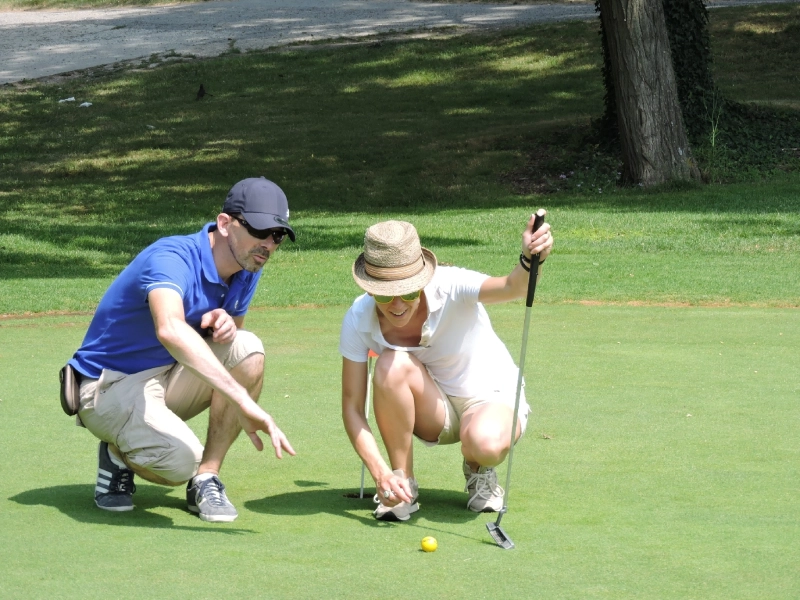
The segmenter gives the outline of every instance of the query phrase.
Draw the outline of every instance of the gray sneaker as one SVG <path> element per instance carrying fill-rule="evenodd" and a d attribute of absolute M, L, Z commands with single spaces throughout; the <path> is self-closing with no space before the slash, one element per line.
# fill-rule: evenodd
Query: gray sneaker
<path fill-rule="evenodd" d="M 491 467 L 480 467 L 477 472 L 471 469 L 464 459 L 462 468 L 466 481 L 465 490 L 469 495 L 467 507 L 474 512 L 499 512 L 503 507 L 504 490 L 497 482 L 497 475 L 495 469 Z"/>
<path fill-rule="evenodd" d="M 225 487 L 216 475 L 209 478 L 194 484 L 194 478 L 187 483 L 187 502 L 189 511 L 197 514 L 203 520 L 209 522 L 232 522 L 239 516 L 236 510 L 225 494 Z"/>
<path fill-rule="evenodd" d="M 381 503 L 377 493 L 373 500 L 378 506 L 373 513 L 376 519 L 384 521 L 405 521 L 409 520 L 411 514 L 419 510 L 419 506 L 417 502 L 419 488 L 415 478 L 408 478 L 407 481 L 412 491 L 412 503 L 402 502 L 392 508 Z M 399 469 L 392 472 L 399 477 L 404 477 L 404 471 Z"/>
<path fill-rule="evenodd" d="M 136 490 L 134 483 L 134 474 L 130 469 L 118 467 L 111 459 L 109 455 L 108 444 L 100 441 L 98 452 L 98 467 L 95 494 L 95 502 L 98 507 L 104 510 L 117 512 L 130 511 L 135 507 L 131 496 Z"/>

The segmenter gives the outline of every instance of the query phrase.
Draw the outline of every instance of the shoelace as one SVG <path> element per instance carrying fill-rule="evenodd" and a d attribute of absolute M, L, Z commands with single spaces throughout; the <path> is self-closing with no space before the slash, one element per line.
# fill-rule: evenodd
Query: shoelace
<path fill-rule="evenodd" d="M 119 469 L 112 477 L 109 483 L 109 491 L 112 492 L 127 494 L 132 494 L 136 492 L 136 487 L 133 481 L 133 472 L 127 469 Z"/>
<path fill-rule="evenodd" d="M 201 484 L 201 486 L 198 495 L 204 497 L 210 505 L 217 506 L 227 506 L 227 500 L 224 494 L 225 487 L 218 478 L 212 477 Z"/>
<path fill-rule="evenodd" d="M 488 500 L 493 496 L 504 497 L 504 490 L 497 484 L 496 471 L 492 469 L 484 473 L 472 473 L 466 483 L 464 491 L 469 491 L 469 488 L 474 482 L 476 495 Z"/>

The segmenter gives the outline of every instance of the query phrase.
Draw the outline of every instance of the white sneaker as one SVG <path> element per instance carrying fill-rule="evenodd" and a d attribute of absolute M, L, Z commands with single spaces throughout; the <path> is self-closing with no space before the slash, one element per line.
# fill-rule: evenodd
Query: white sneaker
<path fill-rule="evenodd" d="M 417 502 L 419 488 L 416 479 L 408 477 L 407 481 L 412 491 L 412 503 L 401 502 L 397 505 L 392 507 L 382 504 L 377 494 L 375 495 L 373 500 L 378 506 L 373 513 L 376 519 L 384 521 L 405 521 L 409 520 L 411 514 L 419 510 L 419 506 Z M 404 470 L 393 470 L 393 474 L 404 478 Z"/>
<path fill-rule="evenodd" d="M 477 472 L 472 470 L 464 459 L 462 468 L 466 481 L 465 490 L 469 495 L 467 507 L 474 512 L 499 512 L 503 507 L 504 490 L 497 482 L 497 475 L 495 469 L 491 467 L 480 467 Z"/>

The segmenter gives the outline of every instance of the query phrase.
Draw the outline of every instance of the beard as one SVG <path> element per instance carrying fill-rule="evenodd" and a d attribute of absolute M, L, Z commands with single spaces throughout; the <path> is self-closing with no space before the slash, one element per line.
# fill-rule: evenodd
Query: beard
<path fill-rule="evenodd" d="M 248 252 L 244 257 L 236 256 L 237 263 L 245 270 L 249 272 L 255 273 L 261 270 L 270 258 L 270 251 L 259 249 Z M 263 257 L 264 261 L 260 262 L 253 258 L 255 256 Z"/>
<path fill-rule="evenodd" d="M 260 271 L 270 258 L 271 253 L 262 247 L 258 247 L 247 251 L 241 249 L 234 243 L 232 238 L 228 236 L 228 242 L 229 248 L 235 260 L 240 267 L 248 272 L 255 273 Z M 263 261 L 257 261 L 256 256 L 263 258 Z"/>

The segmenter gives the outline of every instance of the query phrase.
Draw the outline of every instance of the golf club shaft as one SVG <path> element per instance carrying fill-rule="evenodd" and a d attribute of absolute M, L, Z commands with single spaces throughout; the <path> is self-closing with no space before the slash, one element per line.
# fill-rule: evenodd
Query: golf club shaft
<path fill-rule="evenodd" d="M 538 275 L 539 253 L 531 257 L 531 264 L 526 301 L 526 309 L 523 329 L 515 403 L 512 422 L 510 447 L 508 457 L 507 474 L 503 509 L 499 512 L 496 524 L 500 524 L 503 514 L 507 511 L 513 456 L 514 451 L 519 408 L 527 346 L 531 309 L 535 293 L 536 282 Z M 544 224 L 544 216 L 543 211 L 539 210 L 536 215 L 532 231 L 538 230 Z"/>
<path fill-rule="evenodd" d="M 365 415 L 368 420 L 369 416 L 371 393 L 372 377 L 374 356 L 368 356 L 368 376 L 365 400 Z M 366 468 L 364 463 L 362 460 L 361 471 L 361 484 L 359 498 L 363 500 L 364 494 L 365 474 Z"/>

